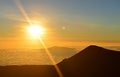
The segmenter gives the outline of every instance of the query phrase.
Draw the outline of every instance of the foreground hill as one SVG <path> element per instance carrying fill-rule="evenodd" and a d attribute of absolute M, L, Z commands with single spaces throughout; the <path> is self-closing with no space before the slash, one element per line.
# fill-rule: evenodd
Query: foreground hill
<path fill-rule="evenodd" d="M 54 66 L 50 65 L 29 65 L 25 66 L 0 66 L 0 77 L 59 77 L 55 69 L 54 70 Z"/>
<path fill-rule="evenodd" d="M 79 53 L 75 55 L 70 58 L 64 60 L 57 65 L 60 67 L 60 68 L 65 77 L 120 77 L 120 52 L 110 50 L 102 48 L 103 47 L 94 46 L 92 45 L 83 50 Z"/>
<path fill-rule="evenodd" d="M 94 45 L 90 46 L 73 56 L 67 59 L 65 59 L 61 62 L 57 64 L 59 67 L 61 71 L 64 76 L 65 77 L 120 77 L 120 52 L 116 51 L 114 51 L 102 48 L 103 47 L 93 46 Z M 42 65 L 34 66 L 30 65 L 32 66 L 0 66 L 0 77 L 59 77 L 54 67 L 55 66 L 49 65 Z"/>

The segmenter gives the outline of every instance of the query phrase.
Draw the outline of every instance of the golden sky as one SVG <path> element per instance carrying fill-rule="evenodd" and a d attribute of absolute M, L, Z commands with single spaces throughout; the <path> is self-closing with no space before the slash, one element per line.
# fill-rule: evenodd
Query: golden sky
<path fill-rule="evenodd" d="M 98 1 L 92 0 L 91 1 L 85 0 L 77 0 L 71 1 L 73 0 L 68 1 L 56 0 L 1 0 L 0 3 L 0 48 L 40 48 L 42 47 L 39 41 L 39 40 L 32 39 L 27 32 L 26 27 L 30 26 L 31 24 L 35 24 L 39 25 L 45 29 L 44 33 L 41 37 L 44 41 L 48 47 L 55 46 L 63 46 L 74 47 L 83 46 L 93 44 L 100 45 L 115 46 L 119 46 L 120 44 L 120 21 L 119 23 L 120 17 L 120 6 L 117 1 L 105 1 L 103 4 L 103 0 Z"/>

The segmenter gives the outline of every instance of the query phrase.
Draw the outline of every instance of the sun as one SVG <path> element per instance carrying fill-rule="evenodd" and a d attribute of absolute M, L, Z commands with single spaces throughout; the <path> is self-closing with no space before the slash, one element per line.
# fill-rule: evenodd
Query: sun
<path fill-rule="evenodd" d="M 41 37 L 44 33 L 44 28 L 40 27 L 42 26 L 36 25 L 31 25 L 33 26 L 28 26 L 27 29 L 28 34 L 33 38 L 35 38 L 36 39 Z"/>

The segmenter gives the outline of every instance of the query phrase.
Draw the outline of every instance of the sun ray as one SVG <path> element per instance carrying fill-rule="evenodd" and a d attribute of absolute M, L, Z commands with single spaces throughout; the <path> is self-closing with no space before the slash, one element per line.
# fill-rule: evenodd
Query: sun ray
<path fill-rule="evenodd" d="M 40 42 L 44 48 L 46 52 L 53 64 L 59 76 L 59 77 L 63 77 L 63 75 L 60 69 L 59 68 L 56 64 L 55 59 L 54 61 L 53 57 L 49 51 L 46 45 L 42 39 L 43 38 L 39 38 Z"/>
<path fill-rule="evenodd" d="M 46 52 L 46 53 L 52 62 L 59 76 L 59 77 L 63 77 L 62 73 L 58 66 L 57 67 L 56 63 L 53 58 L 51 54 L 47 48 L 47 47 L 42 39 L 43 38 L 39 38 L 40 42 L 44 48 Z M 24 7 L 23 7 L 21 2 L 19 1 L 21 0 L 14 0 L 16 4 L 25 18 L 27 22 L 31 25 L 33 25 L 33 24 L 25 10 Z"/>
<path fill-rule="evenodd" d="M 32 20 L 31 22 L 30 18 L 24 8 L 20 0 L 14 0 L 15 3 L 18 7 L 20 11 L 24 17 L 25 19 L 28 23 L 28 24 L 32 25 Z"/>

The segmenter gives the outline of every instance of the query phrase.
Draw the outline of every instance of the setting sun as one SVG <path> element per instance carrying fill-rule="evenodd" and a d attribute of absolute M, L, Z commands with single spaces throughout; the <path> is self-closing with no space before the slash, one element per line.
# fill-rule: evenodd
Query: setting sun
<path fill-rule="evenodd" d="M 31 38 L 38 38 L 43 35 L 44 31 L 44 30 L 41 26 L 37 25 L 34 25 L 27 27 L 28 34 L 31 36 L 33 37 Z"/>

